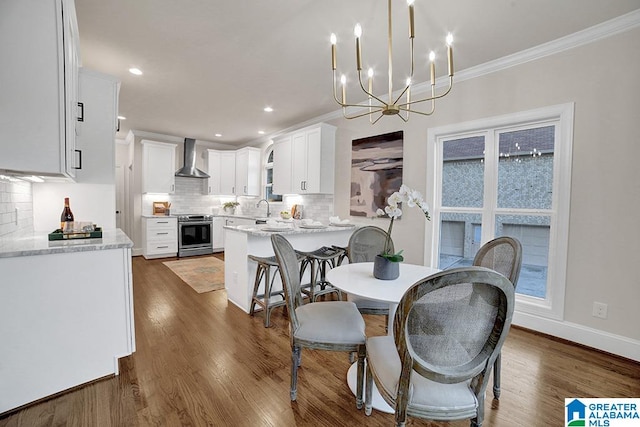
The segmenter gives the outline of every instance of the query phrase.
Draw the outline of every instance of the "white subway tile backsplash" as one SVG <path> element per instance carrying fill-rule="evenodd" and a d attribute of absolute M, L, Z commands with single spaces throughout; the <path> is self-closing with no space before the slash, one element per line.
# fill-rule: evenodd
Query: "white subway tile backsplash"
<path fill-rule="evenodd" d="M 33 232 L 33 200 L 31 183 L 20 181 L 10 181 L 0 178 L 0 245 L 7 241 L 14 239 Z"/>

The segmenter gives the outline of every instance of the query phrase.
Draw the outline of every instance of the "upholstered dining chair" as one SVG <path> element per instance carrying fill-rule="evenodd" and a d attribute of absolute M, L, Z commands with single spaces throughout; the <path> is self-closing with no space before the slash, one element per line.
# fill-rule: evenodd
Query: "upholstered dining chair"
<path fill-rule="evenodd" d="M 301 349 L 305 348 L 338 351 L 357 352 L 357 371 L 356 404 L 358 409 L 362 408 L 363 402 L 363 392 L 365 345 L 365 323 L 363 318 L 354 303 L 346 301 L 328 301 L 303 303 L 300 281 L 299 265 L 296 253 L 289 241 L 283 235 L 275 234 L 271 237 L 272 246 L 277 260 L 285 294 L 289 318 L 289 331 L 292 350 L 291 359 L 291 375 L 290 398 L 295 402 L 297 395 L 297 379 L 298 371 L 301 361 Z"/>
<path fill-rule="evenodd" d="M 520 242 L 515 238 L 507 236 L 501 236 L 490 241 L 484 244 L 477 252 L 473 262 L 473 266 L 480 266 L 492 269 L 500 273 L 509 279 L 515 290 L 521 270 L 522 260 L 522 247 Z M 501 359 L 501 354 L 499 354 L 494 364 L 493 375 L 493 390 L 494 398 L 499 399 L 500 395 Z"/>
<path fill-rule="evenodd" d="M 481 426 L 484 418 L 485 391 L 489 381 L 490 372 L 510 329 L 514 307 L 514 288 L 506 277 L 490 269 L 472 266 L 443 271 L 422 279 L 407 290 L 400 302 L 394 318 L 394 335 L 369 337 L 366 342 L 367 354 L 367 367 L 365 413 L 371 414 L 372 385 L 374 381 L 381 396 L 395 411 L 396 426 L 404 426 L 408 416 L 437 421 L 471 419 L 470 426 Z"/>
<path fill-rule="evenodd" d="M 383 252 L 387 236 L 387 232 L 379 227 L 371 226 L 364 226 L 354 231 L 350 237 L 346 252 L 349 263 L 373 262 L 376 256 Z M 347 295 L 347 300 L 354 302 L 362 314 L 366 314 L 383 315 L 388 316 L 389 312 L 389 307 L 388 303 L 370 300 L 351 295 Z M 394 252 L 393 241 L 390 239 L 391 251 Z"/>

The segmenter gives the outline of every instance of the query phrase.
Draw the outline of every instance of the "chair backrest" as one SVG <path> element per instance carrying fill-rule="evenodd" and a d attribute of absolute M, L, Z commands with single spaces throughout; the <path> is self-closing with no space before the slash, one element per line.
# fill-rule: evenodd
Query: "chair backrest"
<path fill-rule="evenodd" d="M 402 373 L 397 397 L 409 395 L 409 383 L 412 370 L 433 381 L 444 383 L 457 383 L 472 379 L 471 386 L 478 397 L 484 392 L 488 383 L 489 371 L 498 355 L 510 328 L 514 307 L 514 288 L 508 279 L 495 271 L 481 267 L 465 267 L 443 271 L 421 280 L 408 289 L 401 300 L 394 319 L 395 342 L 402 362 Z"/>
<path fill-rule="evenodd" d="M 387 236 L 387 232 L 379 227 L 371 226 L 366 226 L 358 229 L 353 232 L 349 240 L 347 252 L 350 263 L 369 262 L 373 262 L 376 255 L 383 253 Z M 390 249 L 394 253 L 393 242 L 390 239 Z"/>
<path fill-rule="evenodd" d="M 484 244 L 478 251 L 474 258 L 473 265 L 485 267 L 497 271 L 509 279 L 512 283 L 514 288 L 516 287 L 520 272 L 522 263 L 522 247 L 520 242 L 515 238 L 506 236 L 502 236 L 494 239 Z"/>
<path fill-rule="evenodd" d="M 279 270 L 285 296 L 290 323 L 293 332 L 297 330 L 299 325 L 295 310 L 298 307 L 302 304 L 300 269 L 296 253 L 289 241 L 284 236 L 274 233 L 271 237 L 272 246 L 279 266 Z"/>

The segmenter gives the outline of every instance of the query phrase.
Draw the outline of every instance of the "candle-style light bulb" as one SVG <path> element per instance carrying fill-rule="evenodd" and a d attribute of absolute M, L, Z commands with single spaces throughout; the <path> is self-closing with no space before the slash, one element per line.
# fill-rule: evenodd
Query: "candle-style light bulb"
<path fill-rule="evenodd" d="M 332 70 L 336 70 L 337 66 L 336 51 L 336 46 L 337 40 L 336 36 L 333 32 L 330 37 L 331 46 L 332 64 Z"/>
<path fill-rule="evenodd" d="M 413 7 L 414 0 L 407 0 L 407 4 L 409 7 L 409 38 L 413 39 L 415 35 L 414 26 L 414 5 Z"/>
<path fill-rule="evenodd" d="M 431 85 L 434 86 L 435 84 L 435 77 L 436 79 L 435 70 L 435 52 L 431 51 L 429 55 L 430 65 L 430 71 Z"/>
<path fill-rule="evenodd" d="M 342 104 L 345 104 L 346 102 L 346 76 L 343 74 L 340 79 L 342 87 Z"/>
<path fill-rule="evenodd" d="M 362 29 L 359 23 L 355 26 L 354 30 L 354 34 L 356 38 L 356 51 L 357 69 L 358 71 L 362 70 L 361 57 L 361 51 L 360 38 L 362 34 Z"/>
<path fill-rule="evenodd" d="M 453 65 L 453 58 L 452 49 L 453 37 L 451 33 L 448 33 L 447 37 L 446 38 L 447 46 L 448 68 L 448 73 L 450 77 L 452 77 L 454 72 Z"/>

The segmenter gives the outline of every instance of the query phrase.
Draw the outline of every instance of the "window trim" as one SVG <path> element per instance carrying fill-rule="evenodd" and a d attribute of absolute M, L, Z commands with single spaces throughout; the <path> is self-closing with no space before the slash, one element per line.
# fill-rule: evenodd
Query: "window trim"
<path fill-rule="evenodd" d="M 268 200 L 267 194 L 267 174 L 268 176 L 267 170 L 270 169 L 273 171 L 274 163 L 268 161 L 270 156 L 274 151 L 274 144 L 272 143 L 265 148 L 264 153 L 264 159 L 262 171 L 262 191 L 263 198 L 267 199 L 270 203 L 283 203 L 284 197 L 280 195 L 282 199 L 278 201 L 278 200 Z M 273 188 L 273 183 L 271 183 L 271 188 Z"/>
<path fill-rule="evenodd" d="M 547 107 L 428 129 L 427 139 L 427 158 L 431 160 L 428 170 L 426 188 L 431 194 L 431 204 L 433 208 L 431 226 L 425 229 L 425 264 L 437 266 L 438 260 L 439 225 L 441 212 L 442 162 L 442 140 L 477 135 L 485 136 L 486 151 L 485 158 L 494 155 L 496 144 L 492 143 L 500 131 L 521 126 L 528 127 L 550 123 L 556 124 L 556 143 L 554 149 L 554 174 L 552 208 L 540 210 L 540 214 L 551 214 L 551 228 L 554 232 L 550 239 L 547 296 L 544 300 L 519 294 L 516 295 L 516 312 L 525 313 L 558 320 L 564 320 L 564 307 L 566 280 L 570 207 L 574 109 L 574 102 Z M 484 191 L 486 201 L 488 189 L 497 184 L 497 168 L 485 174 Z M 483 223 L 490 225 L 487 230 L 483 230 L 483 243 L 489 240 L 489 235 L 493 236 L 495 224 L 483 217 Z M 495 205 L 492 194 L 488 201 Z M 500 214 L 500 208 L 493 213 Z M 473 213 L 479 212 L 474 208 Z M 458 211 L 465 211 L 464 207 Z"/>

